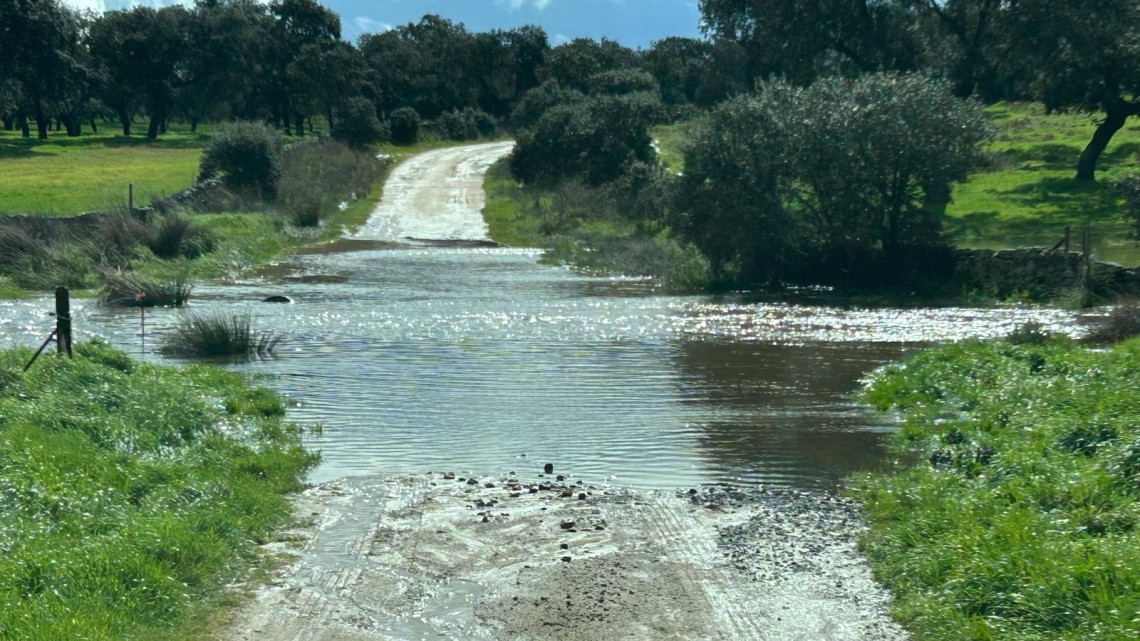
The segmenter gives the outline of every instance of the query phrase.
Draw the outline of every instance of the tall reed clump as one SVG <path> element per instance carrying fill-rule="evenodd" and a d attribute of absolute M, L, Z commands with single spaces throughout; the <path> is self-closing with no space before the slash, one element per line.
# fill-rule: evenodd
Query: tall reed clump
<path fill-rule="evenodd" d="M 1122 342 L 1107 350 L 1089 350 L 1066 338 L 1025 330 L 1016 341 L 964 342 L 922 352 L 877 374 L 863 397 L 876 407 L 900 411 L 905 423 L 892 442 L 911 462 L 892 473 L 861 476 L 853 489 L 863 502 L 871 528 L 862 545 L 878 577 L 894 594 L 896 615 L 920 638 L 934 641 L 963 639 L 1123 641 L 1140 638 L 1140 405 L 1140 339 Z"/>
<path fill-rule="evenodd" d="M 165 354 L 174 356 L 195 357 L 238 357 L 245 358 L 271 355 L 283 337 L 278 333 L 253 331 L 250 313 L 198 313 L 189 313 L 172 331 L 165 335 L 160 349 Z"/>
<path fill-rule="evenodd" d="M 107 305 L 125 307 L 154 307 L 159 306 L 182 307 L 188 302 L 192 290 L 189 269 L 184 266 L 165 271 L 161 274 L 143 274 L 136 272 L 117 270 L 106 270 L 101 275 L 103 284 L 99 294 L 101 302 Z"/>
<path fill-rule="evenodd" d="M 316 226 L 340 208 L 341 203 L 350 202 L 367 195 L 384 170 L 385 164 L 370 153 L 353 150 L 343 143 L 325 139 L 292 146 L 284 154 L 277 190 L 277 207 L 296 225 L 304 227 Z"/>
<path fill-rule="evenodd" d="M 177 368 L 137 363 L 122 353 L 99 343 L 78 343 L 74 358 L 41 357 L 27 373 L 21 369 L 32 353 L 29 349 L 0 351 L 0 579 L 0 639 L 180 639 L 179 625 L 202 617 L 205 608 L 216 604 L 224 586 L 242 579 L 254 558 L 253 543 L 273 540 L 275 530 L 292 519 L 286 494 L 298 490 L 315 457 L 301 448 L 299 429 L 283 421 L 284 408 L 273 392 L 248 386 L 239 375 L 208 366 Z"/>

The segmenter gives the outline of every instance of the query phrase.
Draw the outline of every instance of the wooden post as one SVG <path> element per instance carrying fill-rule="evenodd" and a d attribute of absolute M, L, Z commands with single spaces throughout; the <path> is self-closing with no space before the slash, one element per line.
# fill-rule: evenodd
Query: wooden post
<path fill-rule="evenodd" d="M 59 353 L 66 353 L 70 358 L 72 355 L 72 326 L 70 314 L 69 290 L 64 287 L 58 287 L 55 292 L 56 298 L 56 307 L 55 311 L 56 317 L 56 339 Z"/>
<path fill-rule="evenodd" d="M 133 217 L 134 216 L 133 197 L 133 184 L 128 184 L 128 214 Z"/>
<path fill-rule="evenodd" d="M 1064 240 L 1064 251 L 1067 256 L 1070 250 L 1070 240 L 1071 228 L 1067 225 L 1065 229 Z"/>
<path fill-rule="evenodd" d="M 1085 297 L 1084 306 L 1090 306 L 1092 301 L 1093 285 L 1091 271 L 1091 221 L 1087 218 L 1084 225 L 1082 237 L 1082 250 L 1084 266 Z"/>

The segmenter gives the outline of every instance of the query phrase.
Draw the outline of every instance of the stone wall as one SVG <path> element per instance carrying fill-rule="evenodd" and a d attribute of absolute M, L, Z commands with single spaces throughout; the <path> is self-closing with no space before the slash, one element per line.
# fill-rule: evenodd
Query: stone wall
<path fill-rule="evenodd" d="M 1025 293 L 1035 298 L 1047 298 L 1084 288 L 1086 283 L 1086 269 L 1083 256 L 1080 252 L 1052 252 L 1039 247 L 995 250 L 973 249 L 958 250 L 955 255 L 955 276 L 963 285 L 1000 296 Z M 1097 295 L 1112 298 L 1140 295 L 1140 268 L 1128 269 L 1114 263 L 1092 260 L 1090 264 L 1092 292 Z"/>

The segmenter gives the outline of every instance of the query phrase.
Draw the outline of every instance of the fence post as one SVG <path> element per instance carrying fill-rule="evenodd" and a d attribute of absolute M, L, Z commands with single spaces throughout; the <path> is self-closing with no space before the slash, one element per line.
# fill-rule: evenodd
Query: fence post
<path fill-rule="evenodd" d="M 128 184 L 128 214 L 133 218 L 134 214 L 133 197 L 133 184 Z"/>
<path fill-rule="evenodd" d="M 70 314 L 69 290 L 64 287 L 58 287 L 55 292 L 56 304 L 55 314 L 56 318 L 56 339 L 59 353 L 66 352 L 68 356 L 72 357 L 72 324 Z"/>

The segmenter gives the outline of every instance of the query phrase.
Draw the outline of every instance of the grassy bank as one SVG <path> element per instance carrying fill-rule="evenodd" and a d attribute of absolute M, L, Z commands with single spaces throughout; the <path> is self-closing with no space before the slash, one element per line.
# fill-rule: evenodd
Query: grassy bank
<path fill-rule="evenodd" d="M 271 392 L 246 385 L 238 375 L 209 367 L 174 368 L 134 363 L 124 354 L 98 344 L 80 344 L 74 360 L 44 356 L 25 374 L 20 371 L 32 353 L 27 349 L 0 351 L 0 515 L 0 638 L 30 640 L 196 638 L 197 617 L 226 598 L 222 586 L 244 575 L 255 560 L 252 548 L 292 517 L 285 494 L 296 490 L 314 458 L 301 449 L 297 431 L 283 421 L 284 407 Z"/>
<path fill-rule="evenodd" d="M 638 207 L 654 208 L 660 195 L 651 186 L 639 194 L 625 194 L 620 189 L 595 188 L 572 182 L 546 189 L 521 185 L 511 174 L 507 160 L 503 160 L 492 166 L 485 179 L 487 202 L 483 212 L 492 240 L 513 246 L 546 248 L 545 261 L 558 264 L 569 264 L 589 273 L 652 277 L 670 291 L 696 291 L 708 286 L 709 269 L 707 260 L 692 246 L 682 243 L 671 235 L 668 229 L 647 217 L 641 219 L 632 211 Z"/>
<path fill-rule="evenodd" d="M 916 462 L 892 474 L 863 477 L 856 485 L 872 528 L 864 547 L 878 577 L 895 595 L 895 612 L 920 640 L 1132 640 L 1140 635 L 1140 340 L 1127 341 L 1107 350 L 1092 350 L 1065 339 L 1045 340 L 1030 331 L 1018 342 L 965 342 L 923 352 L 878 374 L 866 393 L 866 400 L 882 409 L 893 408 L 904 416 L 904 428 L 891 438 L 904 459 Z"/>

